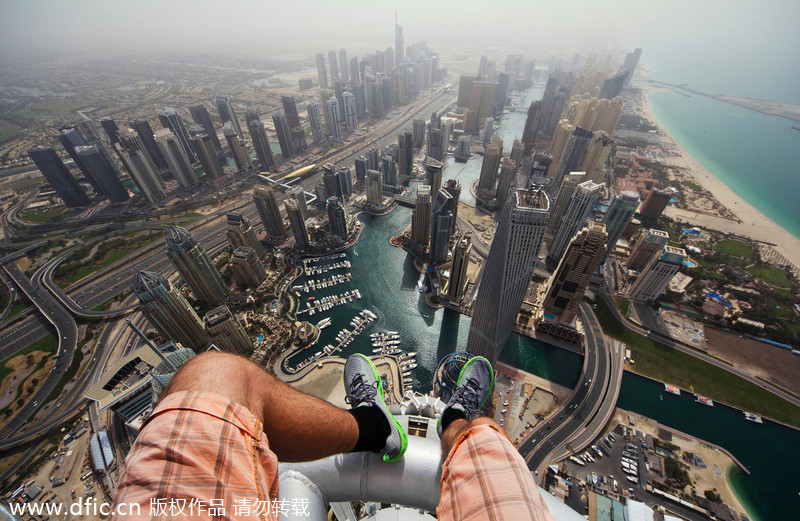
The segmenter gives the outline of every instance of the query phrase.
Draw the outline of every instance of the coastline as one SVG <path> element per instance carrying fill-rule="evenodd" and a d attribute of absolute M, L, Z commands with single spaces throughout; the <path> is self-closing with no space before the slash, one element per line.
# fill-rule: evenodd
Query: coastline
<path fill-rule="evenodd" d="M 796 268 L 800 268 L 800 239 L 796 237 L 772 221 L 738 195 L 699 163 L 681 147 L 662 125 L 655 115 L 647 97 L 652 92 L 664 89 L 655 86 L 641 85 L 642 95 L 640 108 L 642 115 L 657 127 L 661 140 L 674 144 L 681 155 L 667 158 L 666 163 L 684 169 L 703 189 L 709 192 L 724 206 L 734 214 L 741 222 L 697 213 L 668 206 L 664 213 L 669 217 L 685 221 L 701 227 L 739 235 L 761 242 L 771 243 L 776 250 L 790 261 Z"/>

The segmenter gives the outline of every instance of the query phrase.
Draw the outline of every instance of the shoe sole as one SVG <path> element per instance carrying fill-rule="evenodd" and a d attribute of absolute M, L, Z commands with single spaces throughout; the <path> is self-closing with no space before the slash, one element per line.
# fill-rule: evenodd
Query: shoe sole
<path fill-rule="evenodd" d="M 485 404 L 489 397 L 492 395 L 494 379 L 494 370 L 489 361 L 485 357 L 477 356 L 472 358 L 463 366 L 458 378 L 456 385 L 460 385 L 465 370 L 468 366 L 473 360 L 481 359 L 486 361 L 490 368 L 490 386 L 489 391 L 486 397 L 482 403 L 481 408 Z M 440 429 L 441 419 L 441 414 L 437 420 L 437 435 Z M 440 439 L 443 433 L 439 435 Z"/>
<path fill-rule="evenodd" d="M 378 371 L 372 360 L 363 354 L 357 352 L 357 356 L 361 357 L 369 363 L 375 378 L 378 383 L 378 391 L 382 402 L 382 406 L 381 410 L 388 420 L 394 423 L 400 435 L 401 441 L 401 449 L 399 454 L 393 458 L 389 458 L 388 454 L 383 454 L 382 458 L 384 462 L 390 463 L 399 460 L 404 454 L 407 449 L 408 441 L 407 434 L 402 426 L 393 415 L 389 412 L 385 402 L 382 380 Z"/>

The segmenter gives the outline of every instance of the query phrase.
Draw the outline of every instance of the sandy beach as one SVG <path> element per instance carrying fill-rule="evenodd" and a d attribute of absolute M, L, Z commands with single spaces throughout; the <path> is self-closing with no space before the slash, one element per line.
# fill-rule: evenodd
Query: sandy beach
<path fill-rule="evenodd" d="M 697 183 L 712 194 L 721 204 L 729 209 L 741 222 L 696 213 L 671 207 L 666 208 L 665 214 L 674 219 L 678 219 L 701 227 L 748 237 L 755 240 L 774 244 L 775 249 L 792 263 L 796 268 L 800 268 L 800 240 L 769 219 L 735 193 L 701 165 L 676 143 L 658 121 L 647 101 L 646 94 L 659 88 L 642 85 L 643 95 L 641 109 L 643 116 L 657 126 L 662 140 L 674 144 L 680 152 L 680 156 L 668 157 L 667 163 L 687 170 Z"/>

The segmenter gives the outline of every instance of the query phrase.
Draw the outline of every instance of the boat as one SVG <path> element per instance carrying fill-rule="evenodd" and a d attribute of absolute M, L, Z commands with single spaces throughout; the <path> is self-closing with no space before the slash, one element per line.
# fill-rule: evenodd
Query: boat
<path fill-rule="evenodd" d="M 585 466 L 585 463 L 579 459 L 574 456 L 570 456 L 569 459 L 571 461 L 579 465 L 580 466 Z"/>
<path fill-rule="evenodd" d="M 317 328 L 319 329 L 323 329 L 331 325 L 331 318 L 327 317 L 318 322 L 317 324 Z"/>
<path fill-rule="evenodd" d="M 414 363 L 413 363 L 401 367 L 403 371 L 410 371 L 418 367 L 418 364 Z"/>
<path fill-rule="evenodd" d="M 677 386 L 670 384 L 665 384 L 665 391 L 675 395 L 679 395 L 681 394 L 680 390 Z"/>
<path fill-rule="evenodd" d="M 753 413 L 744 411 L 745 418 L 750 421 L 761 424 L 762 422 L 763 424 L 763 419 L 759 416 Z"/>
<path fill-rule="evenodd" d="M 618 492 L 619 488 L 617 480 L 614 480 L 613 483 L 613 488 L 615 492 Z"/>
<path fill-rule="evenodd" d="M 625 476 L 627 480 L 635 484 L 638 484 L 638 478 L 626 475 L 627 476 Z"/>
<path fill-rule="evenodd" d="M 420 279 L 419 277 L 417 285 L 419 293 L 424 293 L 425 290 L 424 285 L 424 274 L 421 274 Z"/>
<path fill-rule="evenodd" d="M 554 473 L 558 473 L 558 466 L 554 464 L 552 464 L 548 466 L 549 470 L 553 472 Z"/>
<path fill-rule="evenodd" d="M 593 485 L 597 485 L 598 481 L 598 477 L 596 473 L 597 472 L 592 472 L 591 476 L 592 478 L 592 483 Z"/>
<path fill-rule="evenodd" d="M 597 445 L 592 445 L 591 448 L 597 453 L 599 457 L 602 457 L 603 455 L 599 448 L 598 449 Z"/>
<path fill-rule="evenodd" d="M 699 395 L 695 394 L 696 399 L 695 401 L 704 405 L 711 406 L 712 408 L 714 404 L 712 400 L 709 398 Z"/>
<path fill-rule="evenodd" d="M 622 468 L 623 472 L 627 475 L 635 476 L 639 473 L 635 470 L 625 467 Z"/>

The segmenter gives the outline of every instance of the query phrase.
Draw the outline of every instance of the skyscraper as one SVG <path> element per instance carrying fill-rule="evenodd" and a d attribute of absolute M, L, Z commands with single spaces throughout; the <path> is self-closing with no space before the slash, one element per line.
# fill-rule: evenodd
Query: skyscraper
<path fill-rule="evenodd" d="M 625 60 L 620 68 L 620 72 L 624 70 L 629 72 L 625 82 L 624 86 L 628 86 L 635 71 L 642 53 L 642 48 L 637 48 L 632 52 L 627 54 Z"/>
<path fill-rule="evenodd" d="M 568 140 L 559 165 L 551 185 L 551 195 L 554 195 L 561 183 L 565 174 L 571 172 L 579 170 L 579 166 L 582 162 L 593 136 L 592 132 L 577 126 Z"/>
<path fill-rule="evenodd" d="M 287 197 L 295 201 L 297 206 L 301 213 L 303 220 L 307 219 L 309 215 L 309 212 L 303 188 L 295 185 L 287 189 L 286 192 Z"/>
<path fill-rule="evenodd" d="M 226 235 L 233 249 L 241 247 L 246 247 L 252 249 L 260 260 L 266 253 L 255 231 L 246 217 L 240 213 L 236 212 L 226 212 L 227 226 Z"/>
<path fill-rule="evenodd" d="M 99 193 L 109 198 L 112 203 L 119 203 L 128 201 L 129 195 L 117 175 L 118 170 L 107 155 L 103 154 L 100 149 L 94 146 L 79 146 L 75 148 L 75 152 L 84 166 L 86 175 L 95 181 L 99 187 Z"/>
<path fill-rule="evenodd" d="M 340 115 L 338 101 L 335 97 L 332 97 L 326 101 L 327 110 L 331 123 L 329 129 L 329 133 L 332 140 L 337 141 L 341 140 L 342 136 L 340 121 Z"/>
<path fill-rule="evenodd" d="M 333 164 L 328 163 L 328 164 L 323 165 L 323 180 L 325 187 L 326 201 L 328 197 L 336 197 L 340 200 L 342 200 L 343 196 L 341 184 L 338 179 L 335 168 Z"/>
<path fill-rule="evenodd" d="M 354 163 L 356 174 L 356 181 L 359 186 L 364 186 L 366 178 L 367 172 L 369 170 L 368 165 L 368 161 L 367 157 L 362 155 L 354 159 Z"/>
<path fill-rule="evenodd" d="M 104 129 L 112 145 L 112 146 L 120 141 L 118 136 L 119 128 L 114 119 L 105 117 L 100 120 L 101 127 Z"/>
<path fill-rule="evenodd" d="M 374 170 L 368 170 L 366 178 L 366 191 L 367 197 L 366 199 L 368 203 L 376 207 L 382 207 L 383 195 L 383 176 L 382 172 Z"/>
<path fill-rule="evenodd" d="M 424 248 L 428 246 L 430 235 L 430 225 L 432 213 L 432 205 L 431 186 L 422 184 L 417 187 L 417 194 L 415 207 L 412 212 L 412 225 L 411 236 L 412 240 Z"/>
<path fill-rule="evenodd" d="M 227 122 L 231 123 L 234 130 L 241 140 L 243 137 L 243 133 L 233 108 L 229 97 L 219 94 L 215 95 L 215 103 L 221 120 L 223 125 Z"/>
<path fill-rule="evenodd" d="M 345 121 L 347 132 L 352 132 L 356 130 L 358 125 L 355 98 L 351 92 L 344 92 L 342 96 L 344 105 Z"/>
<path fill-rule="evenodd" d="M 657 255 L 669 241 L 669 234 L 661 230 L 653 229 L 642 231 L 638 239 L 633 246 L 631 253 L 626 264 L 627 269 L 635 271 L 640 271 L 644 269 L 653 257 Z"/>
<path fill-rule="evenodd" d="M 347 58 L 347 53 L 345 48 L 340 48 L 339 53 L 339 66 L 341 77 L 342 82 L 345 83 L 349 82 L 350 80 L 348 72 L 349 72 L 349 64 Z M 357 81 L 357 78 L 352 81 Z"/>
<path fill-rule="evenodd" d="M 660 253 L 653 257 L 632 285 L 630 291 L 631 299 L 649 304 L 654 302 L 664 291 L 666 287 L 683 264 L 687 255 L 683 249 L 669 246 L 664 246 Z"/>
<path fill-rule="evenodd" d="M 245 246 L 241 246 L 234 249 L 231 260 L 231 270 L 235 281 L 242 287 L 257 287 L 266 279 L 267 273 L 258 256 L 253 249 Z"/>
<path fill-rule="evenodd" d="M 527 155 L 533 151 L 533 146 L 536 141 L 536 138 L 542 117 L 543 105 L 543 101 L 539 100 L 531 103 L 527 112 L 527 117 L 521 141 L 524 143 L 524 154 Z"/>
<path fill-rule="evenodd" d="M 48 182 L 63 201 L 66 206 L 73 207 L 89 206 L 91 201 L 74 178 L 68 169 L 55 152 L 53 148 L 49 146 L 32 148 L 27 152 Z"/>
<path fill-rule="evenodd" d="M 553 232 L 557 229 L 573 195 L 577 189 L 577 186 L 586 180 L 584 172 L 570 172 L 563 180 L 557 196 L 551 207 L 550 217 L 548 225 L 548 231 Z"/>
<path fill-rule="evenodd" d="M 208 345 L 208 340 L 203 323 L 192 307 L 183 297 L 166 279 L 155 273 L 146 271 L 140 271 L 134 277 L 131 283 L 131 288 L 139 299 L 142 313 L 159 333 L 163 337 L 193 350 L 198 353 L 202 352 Z"/>
<path fill-rule="evenodd" d="M 671 200 L 674 194 L 674 192 L 669 189 L 655 189 L 650 192 L 645 199 L 640 210 L 640 214 L 643 218 L 651 220 L 656 220 L 660 217 L 664 210 Z"/>
<path fill-rule="evenodd" d="M 432 158 L 426 158 L 425 162 L 426 182 L 431 187 L 432 193 L 437 193 L 441 187 L 442 183 L 442 173 L 443 163 Z"/>
<path fill-rule="evenodd" d="M 487 259 L 482 280 L 477 297 L 469 332 L 467 350 L 473 354 L 483 356 L 495 364 L 513 328 L 529 283 L 544 236 L 549 212 L 549 199 L 545 191 L 515 189 L 507 200 L 498 219 L 497 229 Z"/>
<path fill-rule="evenodd" d="M 414 148 L 418 149 L 422 147 L 425 142 L 425 121 L 421 119 L 414 119 L 412 122 L 412 133 Z"/>
<path fill-rule="evenodd" d="M 600 99 L 612 99 L 620 95 L 624 87 L 627 83 L 630 74 L 628 70 L 623 70 L 612 75 L 605 80 L 602 86 L 599 96 Z"/>
<path fill-rule="evenodd" d="M 120 142 L 114 145 L 119 153 L 122 160 L 144 198 L 151 204 L 155 205 L 166 197 L 164 184 L 153 164 L 141 148 L 127 147 Z"/>
<path fill-rule="evenodd" d="M 450 231 L 452 227 L 453 215 L 451 210 L 453 202 L 452 197 L 447 191 L 442 189 L 438 192 L 435 200 L 433 204 L 433 210 L 431 221 L 429 257 L 432 263 L 441 263 L 447 260 L 449 248 Z"/>
<path fill-rule="evenodd" d="M 327 199 L 327 211 L 331 234 L 339 237 L 342 241 L 346 240 L 348 235 L 347 218 L 347 214 L 344 207 L 340 203 L 338 198 L 334 196 Z"/>
<path fill-rule="evenodd" d="M 397 23 L 397 14 L 396 12 L 395 23 L 395 50 L 394 48 L 395 56 L 395 65 L 398 66 L 404 61 L 404 44 L 403 27 Z"/>
<path fill-rule="evenodd" d="M 353 192 L 352 174 L 350 168 L 346 167 L 336 167 L 336 175 L 342 196 L 342 202 L 346 202 L 349 199 Z"/>
<path fill-rule="evenodd" d="M 190 162 L 193 163 L 197 161 L 187 133 L 181 118 L 173 108 L 165 108 L 165 109 L 156 111 L 163 128 L 169 128 L 178 140 L 185 152 Z"/>
<path fill-rule="evenodd" d="M 194 122 L 199 125 L 203 126 L 205 133 L 209 135 L 215 151 L 218 155 L 222 153 L 222 148 L 209 113 L 205 105 L 201 104 L 199 105 L 191 106 L 189 109 Z"/>
<path fill-rule="evenodd" d="M 325 56 L 321 53 L 316 54 L 316 63 L 320 88 L 327 89 L 329 85 L 327 75 L 325 64 Z"/>
<path fill-rule="evenodd" d="M 593 273 L 605 255 L 607 238 L 604 223 L 590 222 L 572 241 L 552 278 L 543 304 L 546 312 L 554 315 L 556 319 L 566 323 L 572 323 L 575 317 L 577 307 L 584 294 Z"/>
<path fill-rule="evenodd" d="M 447 293 L 447 299 L 453 304 L 460 305 L 463 298 L 465 289 L 468 281 L 467 275 L 472 247 L 472 239 L 471 234 L 467 233 L 462 236 L 457 242 L 454 248 L 453 257 Z"/>
<path fill-rule="evenodd" d="M 357 57 L 353 57 L 350 61 L 350 81 L 354 84 L 361 83 L 359 82 L 364 79 L 360 77 L 360 73 L 359 62 Z"/>
<path fill-rule="evenodd" d="M 222 164 L 214 149 L 211 137 L 207 134 L 199 134 L 192 139 L 192 144 L 199 160 L 203 168 L 206 178 L 210 180 L 220 179 L 224 177 L 224 173 Z"/>
<path fill-rule="evenodd" d="M 172 226 L 167 232 L 166 240 L 167 254 L 184 281 L 197 299 L 207 304 L 217 304 L 224 301 L 228 294 L 228 290 L 218 271 L 194 236 L 184 228 L 177 226 Z"/>
<path fill-rule="evenodd" d="M 64 126 L 59 131 L 58 138 L 64 148 L 85 177 L 90 182 L 96 194 L 104 195 L 99 184 L 87 170 L 81 159 L 77 154 L 76 149 L 79 146 L 88 146 L 87 142 L 74 126 Z"/>
<path fill-rule="evenodd" d="M 441 162 L 444 160 L 444 148 L 442 132 L 441 128 L 433 128 L 428 131 L 427 150 L 426 148 L 427 156 Z"/>
<path fill-rule="evenodd" d="M 154 134 L 155 141 L 163 157 L 165 158 L 168 168 L 177 182 L 184 188 L 189 188 L 199 183 L 194 175 L 193 170 L 183 149 L 172 132 L 168 129 L 161 129 Z"/>
<path fill-rule="evenodd" d="M 245 117 L 246 125 L 249 126 L 252 122 L 256 120 L 260 120 L 260 116 L 257 110 L 252 108 L 247 108 L 245 111 Z"/>
<path fill-rule="evenodd" d="M 263 122 L 259 120 L 253 120 L 248 124 L 248 128 L 253 145 L 261 167 L 264 170 L 269 170 L 274 166 L 275 162 L 267 135 L 265 127 Z"/>
<path fill-rule="evenodd" d="M 451 210 L 453 217 L 451 229 L 450 231 L 451 235 L 455 232 L 455 226 L 457 221 L 459 200 L 460 200 L 461 189 L 461 185 L 459 181 L 455 179 L 448 179 L 442 188 L 448 192 L 452 198 Z"/>
<path fill-rule="evenodd" d="M 253 194 L 254 202 L 268 237 L 274 239 L 279 239 L 286 236 L 286 232 L 282 216 L 275 195 L 274 190 L 270 188 L 256 187 Z"/>
<path fill-rule="evenodd" d="M 339 73 L 337 55 L 336 51 L 331 50 L 328 54 L 328 65 L 330 69 L 331 74 L 330 79 L 331 83 L 335 84 L 337 82 L 341 81 Z"/>
<path fill-rule="evenodd" d="M 603 221 L 606 226 L 608 237 L 607 250 L 602 259 L 603 263 L 607 258 L 614 249 L 616 243 L 631 220 L 640 201 L 638 193 L 630 190 L 626 190 L 615 195 L 607 211 Z"/>
<path fill-rule="evenodd" d="M 291 129 L 287 119 L 283 112 L 276 112 L 272 117 L 281 150 L 281 154 L 285 160 L 293 156 L 295 152 L 293 144 Z"/>
<path fill-rule="evenodd" d="M 500 172 L 496 194 L 497 199 L 501 205 L 505 203 L 505 200 L 508 195 L 514 181 L 516 174 L 516 164 L 514 160 L 507 157 L 502 157 L 500 165 Z"/>
<path fill-rule="evenodd" d="M 235 315 L 233 315 L 227 306 L 223 305 L 208 311 L 203 319 L 204 324 L 211 337 L 211 342 L 222 351 L 241 354 L 248 352 L 254 347 Z"/>
<path fill-rule="evenodd" d="M 397 173 L 397 163 L 393 161 L 392 155 L 384 155 L 381 162 L 381 171 L 382 171 L 385 184 L 393 186 L 399 185 L 399 181 Z"/>
<path fill-rule="evenodd" d="M 130 126 L 137 134 L 143 145 L 144 149 L 155 165 L 158 170 L 162 170 L 169 167 L 165 157 L 155 141 L 154 136 L 154 132 L 147 120 L 134 120 L 130 122 Z M 117 133 L 120 133 L 118 128 Z"/>
<path fill-rule="evenodd" d="M 478 184 L 478 189 L 488 190 L 492 190 L 494 187 L 501 159 L 503 146 L 500 139 L 496 138 L 490 144 L 486 146 Z"/>
<path fill-rule="evenodd" d="M 291 230 L 295 239 L 296 248 L 301 251 L 304 251 L 309 248 L 310 242 L 305 223 L 303 214 L 296 200 L 289 198 L 287 198 L 284 203 Z"/>
<path fill-rule="evenodd" d="M 312 101 L 307 104 L 307 109 L 309 121 L 312 133 L 313 141 L 316 144 L 321 144 L 325 142 L 325 138 L 319 104 L 315 101 Z"/>
<path fill-rule="evenodd" d="M 398 172 L 400 176 L 411 176 L 413 165 L 413 136 L 412 132 L 406 130 L 398 134 L 398 141 L 399 155 L 398 164 L 399 168 Z"/>
<path fill-rule="evenodd" d="M 593 208 L 595 202 L 603 186 L 590 181 L 585 181 L 577 186 L 576 190 L 570 199 L 563 217 L 558 225 L 556 233 L 548 251 L 546 262 L 548 269 L 553 270 L 557 267 L 570 242 L 577 232 L 583 227 L 586 220 Z"/>
<path fill-rule="evenodd" d="M 230 123 L 228 122 L 224 124 L 223 132 L 237 168 L 240 172 L 252 170 L 252 162 L 242 142 Z"/>

